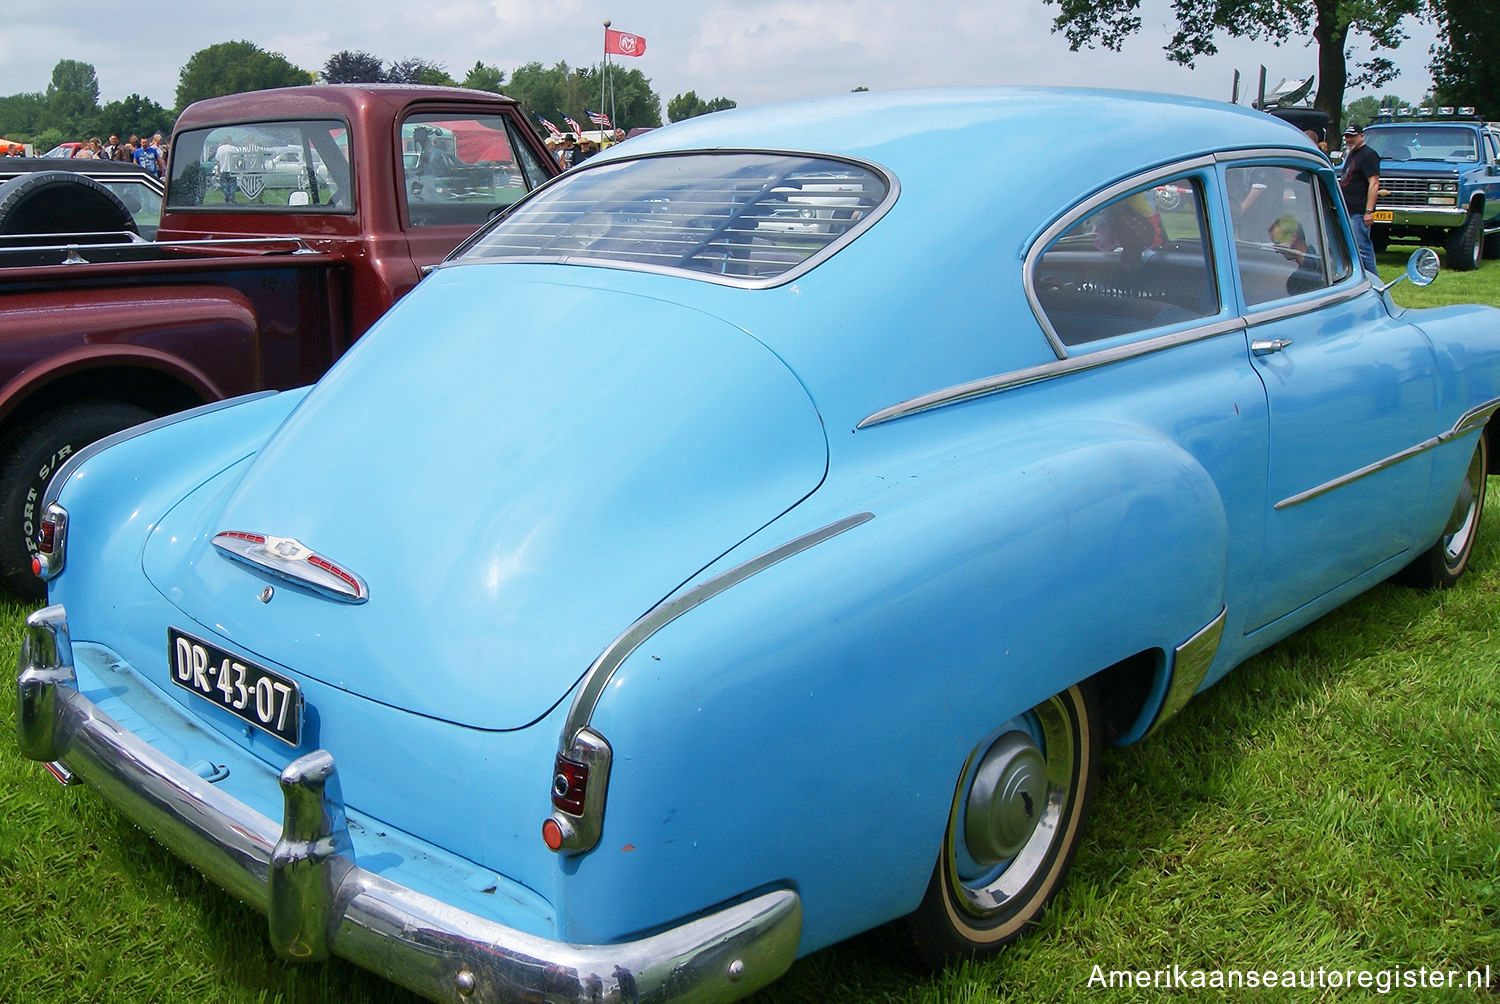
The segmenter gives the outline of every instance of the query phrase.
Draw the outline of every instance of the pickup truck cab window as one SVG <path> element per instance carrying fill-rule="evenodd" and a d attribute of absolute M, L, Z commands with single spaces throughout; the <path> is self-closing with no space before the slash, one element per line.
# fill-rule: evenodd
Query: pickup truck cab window
<path fill-rule="evenodd" d="M 317 120 L 238 123 L 179 133 L 173 143 L 167 204 L 170 209 L 211 208 L 215 211 L 267 212 L 274 211 L 352 213 L 347 124 L 340 120 Z"/>
<path fill-rule="evenodd" d="M 1247 307 L 1314 292 L 1336 284 L 1351 275 L 1350 258 L 1342 232 L 1330 210 L 1328 198 L 1313 171 L 1295 167 L 1259 164 L 1229 167 L 1225 173 L 1236 252 L 1236 266 Z"/>
<path fill-rule="evenodd" d="M 479 225 L 510 205 L 548 177 L 529 148 L 509 131 L 515 126 L 508 117 L 496 115 L 458 116 L 452 113 L 411 115 L 402 122 L 400 132 L 403 190 L 409 222 L 414 227 L 462 224 Z"/>
<path fill-rule="evenodd" d="M 1148 331 L 1219 314 L 1220 302 L 1208 236 L 1201 183 L 1196 178 L 1182 177 L 1143 185 L 1089 213 L 1051 242 L 1041 255 L 1032 276 L 1032 290 L 1046 322 L 1064 346 L 1075 347 L 1127 334 Z"/>

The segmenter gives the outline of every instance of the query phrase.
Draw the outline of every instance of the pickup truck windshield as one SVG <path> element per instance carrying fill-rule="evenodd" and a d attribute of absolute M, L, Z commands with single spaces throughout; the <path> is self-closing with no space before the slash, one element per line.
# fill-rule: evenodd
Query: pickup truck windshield
<path fill-rule="evenodd" d="M 503 259 L 545 260 L 686 271 L 739 280 L 775 279 L 838 248 L 872 220 L 892 192 L 888 180 L 867 166 L 801 155 L 768 153 L 695 153 L 617 161 L 578 168 L 516 208 L 461 255 L 463 261 Z"/>
<path fill-rule="evenodd" d="M 170 210 L 204 208 L 253 212 L 278 211 L 352 213 L 347 123 L 337 120 L 306 120 L 231 124 L 181 133 L 173 142 L 167 204 Z"/>
<path fill-rule="evenodd" d="M 1416 160 L 1444 161 L 1454 163 L 1477 163 L 1479 158 L 1475 143 L 1475 130 L 1460 127 L 1425 125 L 1371 128 L 1366 134 L 1366 141 L 1383 159 L 1395 161 Z"/>

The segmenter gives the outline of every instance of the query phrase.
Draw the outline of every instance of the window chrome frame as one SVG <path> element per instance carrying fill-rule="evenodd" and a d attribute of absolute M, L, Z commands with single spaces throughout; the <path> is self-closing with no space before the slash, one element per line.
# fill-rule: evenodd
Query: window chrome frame
<path fill-rule="evenodd" d="M 1204 172 L 1214 166 L 1216 160 L 1211 155 L 1192 158 L 1154 168 L 1108 186 L 1077 204 L 1031 240 L 1023 262 L 1022 279 L 1026 298 L 1053 351 L 1059 360 L 1070 359 L 1070 353 L 1048 318 L 1035 291 L 1036 270 L 1042 255 L 1056 239 L 1092 213 L 1124 195 L 1186 175 Z M 1206 320 L 1222 317 L 1225 310 L 1222 285 L 1219 281 L 1216 256 L 1211 256 L 1210 263 L 1220 301 L 1219 312 Z M 1207 240 L 1207 249 L 1212 249 L 1212 233 L 1210 229 Z M 1209 223 L 1211 214 L 1206 214 L 1204 222 Z"/>
<path fill-rule="evenodd" d="M 1319 177 L 1330 165 L 1310 152 L 1291 148 L 1258 148 L 1209 154 L 1155 167 L 1103 188 L 1074 206 L 1031 239 L 1023 260 L 1023 288 L 1027 301 L 1057 360 L 944 388 L 875 411 L 855 425 L 857 431 L 914 414 L 1188 344 L 1355 299 L 1373 287 L 1366 274 L 1352 270 L 1348 277 L 1308 298 L 1281 302 L 1262 310 L 1239 309 L 1241 294 L 1237 275 L 1225 275 L 1217 252 L 1213 254 L 1214 279 L 1220 297 L 1220 312 L 1197 323 L 1161 334 L 1145 334 L 1140 339 L 1102 349 L 1070 353 L 1048 320 L 1035 291 L 1034 279 L 1041 255 L 1052 242 L 1086 216 L 1122 196 L 1161 183 L 1245 161 L 1273 161 L 1311 170 Z M 1205 199 L 1208 248 L 1218 251 L 1214 223 L 1216 215 Z M 1214 171 L 1217 187 L 1222 190 L 1222 172 Z M 1226 279 L 1235 299 L 1226 299 Z"/>
<path fill-rule="evenodd" d="M 590 266 L 689 278 L 742 289 L 769 289 L 792 283 L 850 244 L 882 218 L 899 199 L 901 188 L 896 174 L 876 162 L 847 156 L 806 150 L 726 147 L 682 149 L 600 160 L 593 158 L 578 167 L 570 169 L 534 189 L 450 252 L 436 268 L 518 263 Z M 647 160 L 701 156 L 742 155 L 805 158 L 848 164 L 873 173 L 886 182 L 888 189 L 886 196 L 847 231 L 808 258 L 775 276 L 760 278 L 725 276 L 684 268 L 625 261 L 600 257 L 551 254 L 468 259 L 463 257 L 514 212 L 553 187 L 594 170 Z"/>

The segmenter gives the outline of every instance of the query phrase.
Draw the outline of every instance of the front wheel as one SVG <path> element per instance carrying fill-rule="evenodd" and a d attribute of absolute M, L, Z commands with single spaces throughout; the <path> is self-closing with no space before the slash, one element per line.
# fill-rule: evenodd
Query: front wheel
<path fill-rule="evenodd" d="M 1485 432 L 1481 431 L 1449 518 L 1439 539 L 1398 574 L 1399 580 L 1414 586 L 1431 589 L 1452 587 L 1466 571 L 1476 539 L 1486 493 L 1488 458 L 1488 448 Z"/>
<path fill-rule="evenodd" d="M 36 549 L 35 535 L 42 512 L 42 497 L 55 471 L 74 453 L 98 439 L 155 417 L 137 405 L 119 401 L 92 401 L 69 405 L 44 413 L 8 434 L 0 444 L 0 587 L 24 600 L 44 599 L 44 584 L 32 573 L 31 562 Z"/>
<path fill-rule="evenodd" d="M 919 962 L 936 967 L 958 959 L 991 954 L 1020 936 L 1040 916 L 1061 885 L 1079 843 L 1095 783 L 1100 741 L 1098 704 L 1091 685 L 1072 686 L 1005 725 L 969 758 L 957 790 L 937 863 L 921 906 L 901 922 L 910 948 Z"/>

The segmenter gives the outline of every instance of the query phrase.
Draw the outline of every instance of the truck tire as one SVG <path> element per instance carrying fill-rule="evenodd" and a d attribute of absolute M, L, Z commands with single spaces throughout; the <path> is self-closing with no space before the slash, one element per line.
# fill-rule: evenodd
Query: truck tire
<path fill-rule="evenodd" d="M 1500 228 L 1494 232 L 1485 235 L 1483 239 L 1482 257 L 1487 260 L 1492 260 L 1500 258 Z"/>
<path fill-rule="evenodd" d="M 55 471 L 75 452 L 98 439 L 155 417 L 152 413 L 136 405 L 120 401 L 98 400 L 67 405 L 41 414 L 7 434 L 0 442 L 0 588 L 23 600 L 44 599 L 44 585 L 32 572 L 31 563 L 36 547 L 34 535 L 39 524 L 43 494 Z"/>
<path fill-rule="evenodd" d="M 1483 248 L 1482 235 L 1482 216 L 1471 211 L 1462 227 L 1452 233 L 1446 247 L 1446 267 L 1454 271 L 1472 271 L 1479 267 Z"/>
<path fill-rule="evenodd" d="M 20 176 L 0 185 L 0 235 L 35 234 L 90 233 L 124 231 L 135 234 L 138 230 L 130 211 L 119 197 L 92 179 L 68 171 L 43 171 Z"/>

